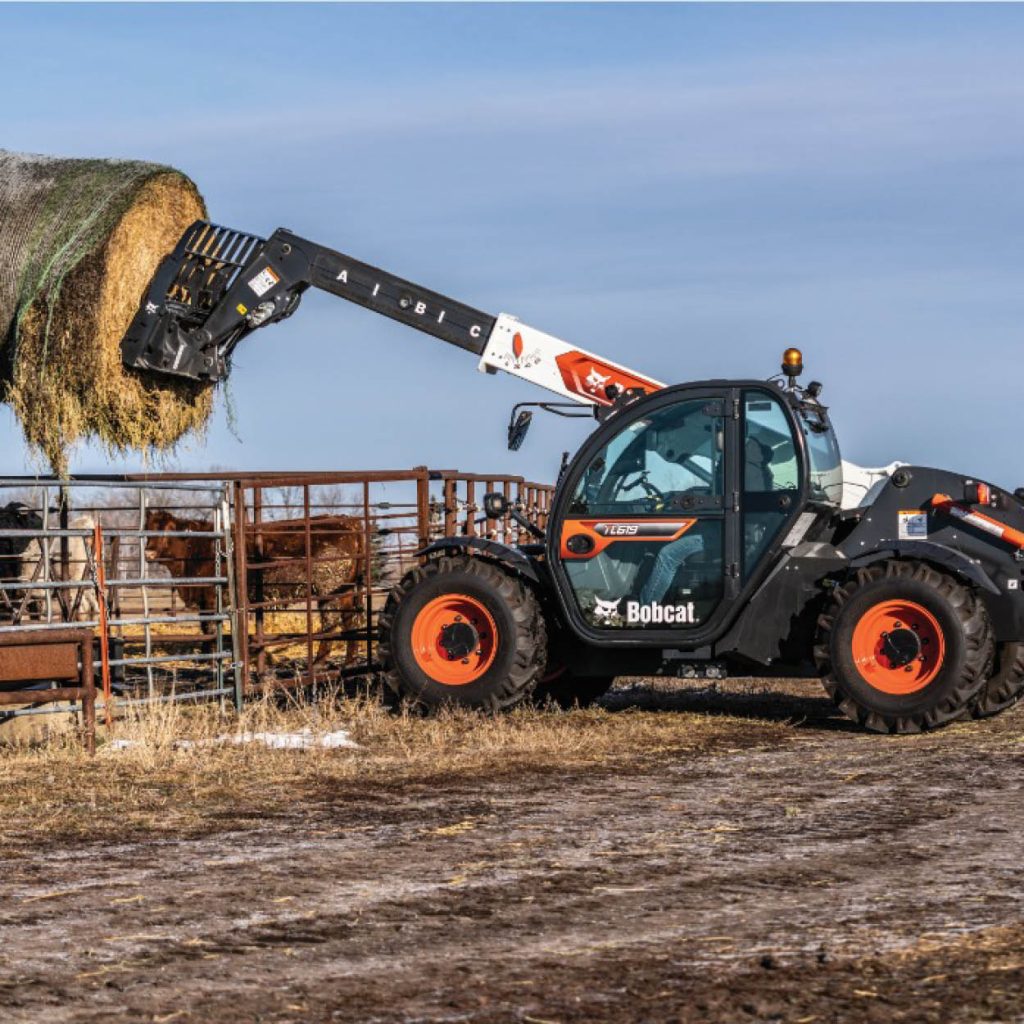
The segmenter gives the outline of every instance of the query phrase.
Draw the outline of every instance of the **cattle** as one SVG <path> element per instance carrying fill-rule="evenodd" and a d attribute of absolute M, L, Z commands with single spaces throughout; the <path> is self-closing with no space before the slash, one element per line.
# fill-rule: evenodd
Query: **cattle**
<path fill-rule="evenodd" d="M 31 537 L 7 536 L 0 536 L 0 577 L 6 582 L 14 581 L 20 578 L 21 557 L 31 541 Z M 13 501 L 0 509 L 0 530 L 13 531 L 41 530 L 43 525 L 42 517 L 30 507 L 21 502 Z"/>
<path fill-rule="evenodd" d="M 67 537 L 67 575 L 63 570 L 64 561 L 59 539 L 49 538 L 45 543 L 41 538 L 0 536 L 0 577 L 5 582 L 35 583 L 47 579 L 58 581 L 82 582 L 92 578 L 91 543 L 86 536 Z M 98 616 L 98 600 L 93 587 L 44 587 L 40 586 L 4 592 L 3 606 L 15 622 L 20 621 L 27 615 L 30 620 L 42 617 L 48 592 L 57 616 L 83 621 L 92 621 Z M 39 513 L 19 502 L 12 502 L 0 510 L 0 528 L 11 530 L 43 530 L 43 520 Z M 68 520 L 68 529 L 93 531 L 96 522 L 91 515 L 81 515 Z M 44 564 L 44 549 L 48 554 L 48 566 Z M 63 596 L 64 609 L 58 601 Z"/>
<path fill-rule="evenodd" d="M 311 594 L 323 634 L 338 628 L 353 629 L 360 621 L 358 591 L 366 558 L 366 532 L 361 518 L 343 515 L 319 515 L 308 519 Z M 264 521 L 257 532 L 251 523 L 246 527 L 247 595 L 250 602 L 272 603 L 275 611 L 304 609 L 305 603 L 307 521 L 301 518 Z M 209 533 L 214 528 L 208 519 L 185 518 L 161 509 L 148 509 L 146 515 L 146 561 L 165 566 L 172 577 L 183 579 L 208 578 L 217 575 L 215 545 L 212 538 L 166 535 L 180 532 Z M 186 607 L 204 614 L 216 612 L 216 585 L 184 583 L 176 586 L 175 590 Z M 313 664 L 321 664 L 330 655 L 332 640 L 320 639 Z M 346 646 L 346 662 L 354 661 L 357 641 L 349 639 Z"/>
<path fill-rule="evenodd" d="M 67 538 L 67 576 L 63 571 L 63 554 L 59 540 L 52 538 L 48 541 L 50 579 L 55 580 L 67 580 L 73 582 L 93 581 L 92 536 L 72 536 Z M 98 616 L 99 608 L 97 595 L 93 586 L 63 588 L 65 600 L 71 613 L 69 618 L 80 621 L 94 621 Z M 43 565 L 43 541 L 32 539 L 22 557 L 21 578 L 26 581 L 44 580 Z M 97 523 L 91 515 L 83 514 L 69 519 L 67 529 L 92 533 Z M 55 595 L 55 588 L 37 588 L 29 591 L 31 599 L 38 606 L 45 605 L 47 589 Z"/>
<path fill-rule="evenodd" d="M 33 538 L 22 536 L 0 536 L 0 579 L 4 583 L 17 583 L 23 580 L 22 559 Z M 41 530 L 43 523 L 41 516 L 28 506 L 20 502 L 12 501 L 0 509 L 0 529 L 14 531 Z M 0 593 L 0 598 L 5 616 L 18 622 L 28 609 L 29 597 L 25 590 L 5 590 Z"/>
<path fill-rule="evenodd" d="M 208 541 L 200 537 L 164 536 L 154 535 L 145 538 L 145 556 L 148 563 L 162 565 L 174 578 L 210 578 L 218 575 L 214 542 L 212 538 Z M 147 509 L 144 523 L 147 533 L 180 532 L 201 533 L 212 532 L 213 524 L 207 519 L 194 519 L 177 516 L 165 510 Z M 212 614 L 217 611 L 216 588 L 214 584 L 175 584 L 175 592 L 187 608 L 205 614 Z M 203 632 L 210 632 L 209 624 L 203 623 Z"/>

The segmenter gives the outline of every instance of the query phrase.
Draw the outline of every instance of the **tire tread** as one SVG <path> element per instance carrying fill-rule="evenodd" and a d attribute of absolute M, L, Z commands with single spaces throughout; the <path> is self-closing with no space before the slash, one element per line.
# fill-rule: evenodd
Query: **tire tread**
<path fill-rule="evenodd" d="M 998 645 L 997 650 L 995 671 L 980 689 L 970 705 L 969 716 L 976 718 L 987 718 L 1006 710 L 1019 701 L 1024 692 L 1024 642 L 1006 642 Z"/>
<path fill-rule="evenodd" d="M 938 728 L 962 717 L 969 711 L 976 696 L 985 685 L 995 654 L 994 634 L 984 604 L 971 589 L 926 563 L 900 560 L 890 560 L 860 568 L 843 584 L 834 588 L 830 600 L 818 620 L 818 639 L 814 651 L 815 659 L 823 673 L 822 682 L 826 691 L 838 708 L 849 718 L 871 731 L 887 733 L 908 734 Z M 921 712 L 901 715 L 883 713 L 863 706 L 844 686 L 831 665 L 830 648 L 832 633 L 845 605 L 867 586 L 882 580 L 914 581 L 925 584 L 948 602 L 961 626 L 966 648 L 965 664 L 961 679 L 939 704 Z"/>
<path fill-rule="evenodd" d="M 444 555 L 411 569 L 392 590 L 378 622 L 379 636 L 378 650 L 384 669 L 384 682 L 393 696 L 425 711 L 430 706 L 407 685 L 398 669 L 393 656 L 392 626 L 399 606 L 417 588 L 431 579 L 455 573 L 469 573 L 493 588 L 509 610 L 516 624 L 516 645 L 511 668 L 506 678 L 489 693 L 482 707 L 493 712 L 503 711 L 526 700 L 533 690 L 544 668 L 547 645 L 546 625 L 539 601 L 533 591 L 523 580 L 490 561 L 469 555 Z"/>

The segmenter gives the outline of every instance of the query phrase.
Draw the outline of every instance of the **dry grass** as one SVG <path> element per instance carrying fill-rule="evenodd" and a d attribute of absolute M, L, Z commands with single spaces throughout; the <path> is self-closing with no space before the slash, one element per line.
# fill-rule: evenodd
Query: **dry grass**
<path fill-rule="evenodd" d="M 132 449 L 159 453 L 173 447 L 187 432 L 202 429 L 212 412 L 212 390 L 188 384 L 148 383 L 126 372 L 121 363 L 120 342 L 133 317 L 156 268 L 191 223 L 206 216 L 204 202 L 193 184 L 177 173 L 162 173 L 148 179 L 100 248 L 86 256 L 63 282 L 58 300 L 51 307 L 42 299 L 30 306 L 20 318 L 17 361 L 6 397 L 19 419 L 30 447 L 41 453 L 56 474 L 66 475 L 70 448 L 82 436 L 96 436 L 111 453 Z"/>
<path fill-rule="evenodd" d="M 307 620 L 305 611 L 266 612 L 263 622 L 264 633 L 266 637 L 289 635 L 297 637 L 292 643 L 274 643 L 270 649 L 271 656 L 278 661 L 296 661 L 304 665 L 308 650 L 306 638 Z M 205 636 L 195 622 L 184 622 L 154 623 L 149 626 L 150 635 L 158 646 L 162 637 L 194 637 L 198 642 Z M 352 621 L 339 624 L 329 620 L 326 625 L 315 606 L 312 613 L 312 632 L 365 630 L 365 615 L 353 615 Z M 344 660 L 346 664 L 365 660 L 367 644 L 362 640 L 354 641 L 350 657 L 347 651 L 347 641 L 340 639 L 332 641 L 331 657 L 335 660 Z M 140 624 L 121 628 L 118 634 L 127 640 L 141 642 L 145 636 L 145 627 Z M 225 648 L 229 646 L 232 629 L 232 620 L 222 623 Z M 254 623 L 251 618 L 248 635 L 251 643 L 256 635 Z M 184 655 L 181 663 L 170 663 L 169 667 L 184 667 L 191 664 Z M 181 647 L 166 645 L 168 654 Z M 319 641 L 314 641 L 314 650 L 319 646 Z"/>
<path fill-rule="evenodd" d="M 0 813 L 5 823 L 0 848 L 8 852 L 36 849 L 43 838 L 129 837 L 134 833 L 192 834 L 244 826 L 277 814 L 294 813 L 296 804 L 344 799 L 377 801 L 406 786 L 448 783 L 460 777 L 478 776 L 489 780 L 532 772 L 557 772 L 559 776 L 585 771 L 620 770 L 669 753 L 681 755 L 785 741 L 786 725 L 717 716 L 639 712 L 523 710 L 495 717 L 457 710 L 429 718 L 390 713 L 371 697 L 341 701 L 329 698 L 282 707 L 268 700 L 249 705 L 239 720 L 221 715 L 218 708 L 167 705 L 136 712 L 114 725 L 110 737 L 102 737 L 96 759 L 85 756 L 75 736 L 56 737 L 47 747 L 18 747 L 0 754 Z M 256 744 L 175 746 L 180 739 L 202 740 L 237 731 L 297 731 L 308 727 L 315 735 L 346 728 L 359 749 L 272 750 Z M 131 749 L 111 749 L 110 739 L 134 740 Z"/>

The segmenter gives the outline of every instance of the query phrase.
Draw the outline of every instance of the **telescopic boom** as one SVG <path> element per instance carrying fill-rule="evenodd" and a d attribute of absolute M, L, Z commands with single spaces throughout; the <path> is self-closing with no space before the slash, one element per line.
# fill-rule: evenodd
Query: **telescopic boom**
<path fill-rule="evenodd" d="M 187 231 L 172 254 L 161 263 L 145 299 L 121 344 L 124 365 L 139 372 L 203 382 L 218 382 L 229 374 L 232 354 L 241 340 L 253 331 L 293 315 L 305 290 L 314 286 L 479 356 L 479 370 L 490 373 L 505 371 L 581 404 L 608 406 L 626 390 L 655 391 L 663 384 L 524 324 L 509 314 L 491 315 L 279 228 L 267 239 L 199 221 Z"/>

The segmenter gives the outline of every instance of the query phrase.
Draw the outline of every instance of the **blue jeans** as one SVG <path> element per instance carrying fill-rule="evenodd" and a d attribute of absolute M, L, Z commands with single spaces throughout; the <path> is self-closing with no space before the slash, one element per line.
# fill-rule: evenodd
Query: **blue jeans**
<path fill-rule="evenodd" d="M 675 541 L 662 545 L 650 574 L 639 595 L 639 603 L 644 604 L 661 603 L 668 591 L 678 570 L 687 558 L 703 549 L 703 537 L 685 535 Z"/>

